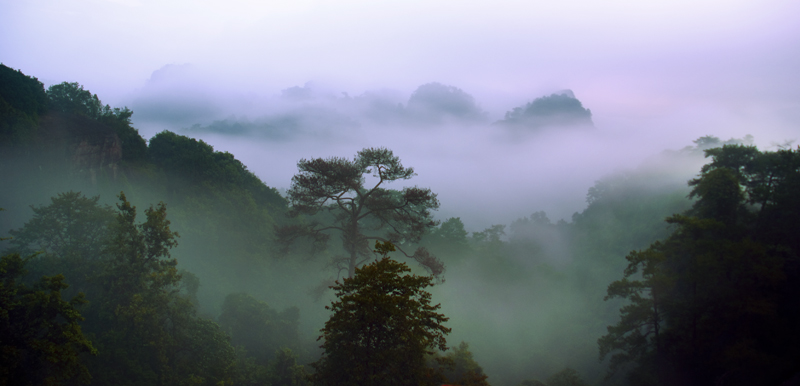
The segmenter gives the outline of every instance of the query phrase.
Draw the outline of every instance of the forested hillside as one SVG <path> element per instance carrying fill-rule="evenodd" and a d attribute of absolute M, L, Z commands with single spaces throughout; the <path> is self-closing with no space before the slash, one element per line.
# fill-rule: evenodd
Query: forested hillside
<path fill-rule="evenodd" d="M 518 220 L 471 233 L 459 217 L 437 218 L 438 198 L 430 188 L 397 188 L 387 182 L 411 180 L 416 174 L 387 148 L 365 149 L 355 155 L 297 160 L 299 168 L 285 197 L 257 177 L 231 153 L 216 151 L 206 142 L 165 130 L 146 140 L 131 123 L 132 110 L 111 107 L 77 83 L 59 83 L 46 89 L 37 79 L 0 64 L 0 170 L 5 188 L 0 191 L 1 266 L 2 384 L 239 385 L 302 385 L 381 384 L 403 364 L 420 384 L 501 385 L 777 385 L 800 372 L 798 256 L 800 150 L 761 151 L 752 145 L 751 138 L 724 140 L 708 136 L 679 151 L 665 152 L 648 163 L 599 178 L 586 195 L 586 207 L 567 220 L 551 221 L 535 202 L 519 208 Z M 572 125 L 591 126 L 591 112 L 567 93 L 538 99 L 507 114 L 503 125 L 535 127 L 566 119 Z M 443 93 L 454 100 L 450 119 L 483 114 L 463 91 L 432 82 L 416 91 L 414 109 L 426 109 L 426 96 Z M 372 302 L 392 316 L 391 304 L 403 302 L 437 323 L 435 336 L 359 307 Z M 332 313 L 350 307 L 381 323 L 332 318 Z M 672 169 L 677 164 L 693 165 L 697 177 L 690 180 Z M 362 350 L 360 336 L 372 331 L 383 340 Z M 370 366 L 351 359 L 347 352 L 371 352 Z M 322 328 L 325 336 L 336 336 L 337 345 L 316 341 Z M 414 287 L 412 298 L 391 297 Z"/>

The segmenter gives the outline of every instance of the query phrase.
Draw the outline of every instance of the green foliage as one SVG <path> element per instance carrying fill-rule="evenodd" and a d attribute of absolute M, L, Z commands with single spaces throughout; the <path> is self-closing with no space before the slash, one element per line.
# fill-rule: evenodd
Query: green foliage
<path fill-rule="evenodd" d="M 165 130 L 150 139 L 149 150 L 149 155 L 152 162 L 158 167 L 169 173 L 171 177 L 181 176 L 182 182 L 187 182 L 191 184 L 189 188 L 205 183 L 220 186 L 237 186 L 241 189 L 250 191 L 257 204 L 272 207 L 279 207 L 285 205 L 285 201 L 274 188 L 268 188 L 245 166 L 228 152 L 217 152 L 205 142 L 176 134 Z M 179 189 L 177 182 L 172 188 Z"/>
<path fill-rule="evenodd" d="M 586 386 L 586 383 L 581 379 L 576 370 L 570 368 L 566 368 L 550 376 L 546 381 L 546 386 Z"/>
<path fill-rule="evenodd" d="M 82 293 L 67 301 L 62 300 L 61 292 L 68 287 L 62 275 L 43 277 L 31 288 L 18 282 L 25 274 L 25 259 L 14 253 L 2 256 L 0 263 L 0 363 L 0 385 L 58 385 L 76 383 L 89 383 L 91 379 L 90 373 L 80 358 L 81 353 L 97 353 L 92 344 L 84 335 L 79 323 L 84 320 L 77 308 L 86 302 Z"/>
<path fill-rule="evenodd" d="M 177 234 L 170 229 L 170 221 L 166 219 L 166 206 L 162 203 L 144 210 L 145 218 L 142 223 L 136 223 L 137 211 L 126 199 L 125 194 L 120 194 L 119 210 L 113 236 L 108 247 L 111 256 L 100 279 L 103 289 L 99 301 L 94 328 L 101 354 L 93 366 L 99 384 L 180 384 L 191 378 L 194 382 L 211 385 L 226 380 L 232 368 L 235 357 L 227 337 L 215 323 L 197 318 L 190 300 L 178 295 L 180 280 L 175 259 L 170 257 L 169 249 L 175 246 Z"/>
<path fill-rule="evenodd" d="M 284 209 L 287 201 L 273 188 L 269 188 L 230 153 L 214 151 L 213 147 L 202 141 L 164 131 L 151 138 L 149 146 L 149 156 L 154 165 L 166 173 L 166 189 L 173 201 L 179 201 L 186 196 L 200 196 L 196 190 L 210 191 L 213 196 L 216 192 L 227 194 L 233 192 L 243 197 L 239 200 L 252 201 L 253 211 L 266 209 L 278 212 Z"/>
<path fill-rule="evenodd" d="M 107 104 L 101 113 L 99 121 L 107 125 L 112 128 L 120 140 L 123 160 L 133 164 L 142 166 L 146 162 L 148 149 L 146 141 L 140 135 L 137 129 L 133 128 L 130 118 L 133 112 L 126 107 L 122 108 L 115 108 L 111 109 Z"/>
<path fill-rule="evenodd" d="M 184 282 L 178 272 L 175 259 L 170 257 L 169 250 L 176 245 L 177 234 L 171 230 L 164 203 L 144 210 L 145 220 L 137 224 L 137 211 L 121 193 L 117 212 L 100 205 L 97 198 L 87 198 L 75 192 L 68 192 L 53 198 L 51 205 L 33 208 L 35 217 L 14 233 L 18 248 L 45 251 L 29 261 L 42 272 L 62 271 L 76 279 L 92 301 L 82 314 L 86 318 L 83 329 L 98 349 L 98 356 L 83 359 L 96 384 L 142 385 L 163 384 L 192 384 L 213 385 L 228 381 L 233 375 L 235 354 L 228 337 L 215 322 L 197 317 L 192 297 L 199 285 L 197 278 L 189 274 Z"/>
<path fill-rule="evenodd" d="M 634 384 L 764 384 L 777 383 L 797 370 L 799 355 L 793 348 L 796 344 L 796 327 L 800 319 L 795 306 L 798 287 L 793 280 L 799 276 L 796 267 L 796 236 L 773 231 L 797 224 L 797 219 L 783 216 L 792 212 L 796 198 L 777 198 L 787 183 L 792 188 L 800 172 L 797 166 L 798 152 L 785 150 L 773 153 L 762 153 L 754 148 L 736 145 L 705 151 L 715 159 L 702 169 L 700 177 L 691 181 L 692 195 L 698 198 L 688 216 L 676 215 L 666 219 L 674 228 L 671 236 L 645 250 L 630 252 L 624 279 L 610 284 L 607 298 L 615 297 L 626 298 L 631 302 L 620 309 L 621 319 L 617 325 L 607 327 L 609 334 L 599 340 L 601 358 L 612 352 L 611 373 L 632 361 L 636 365 L 627 375 Z M 778 214 L 772 218 L 764 218 L 768 214 Z M 637 274 L 640 280 L 628 280 Z"/>
<path fill-rule="evenodd" d="M 63 292 L 69 296 L 74 296 L 80 292 L 92 295 L 100 291 L 99 283 L 95 279 L 109 257 L 107 248 L 113 234 L 116 213 L 110 206 L 99 205 L 99 196 L 88 198 L 79 192 L 70 191 L 51 198 L 49 205 L 36 207 L 32 205 L 33 217 L 25 223 L 21 229 L 9 231 L 13 238 L 10 243 L 13 250 L 23 255 L 37 255 L 28 261 L 27 268 L 33 278 L 62 274 L 70 281 L 70 287 Z M 90 304 L 86 312 L 92 308 Z"/>
<path fill-rule="evenodd" d="M 34 77 L 27 76 L 19 70 L 14 70 L 4 65 L 0 64 L 0 96 L 8 105 L 21 112 L 31 117 L 36 117 L 43 114 L 47 111 L 47 95 L 45 94 L 43 84 Z"/>
<path fill-rule="evenodd" d="M 151 223 L 150 227 L 137 223 L 133 203 L 120 209 L 128 217 L 127 226 L 115 220 L 116 210 L 99 205 L 104 201 L 71 192 L 62 194 L 45 205 L 34 207 L 34 217 L 15 233 L 13 248 L 28 253 L 44 251 L 27 262 L 31 276 L 64 274 L 71 286 L 61 292 L 67 298 L 82 290 L 91 302 L 82 309 L 84 331 L 91 336 L 101 354 L 86 361 L 97 383 L 152 384 L 162 382 L 211 384 L 230 381 L 199 368 L 216 368 L 206 359 L 222 365 L 235 357 L 224 332 L 217 324 L 196 316 L 199 295 L 206 305 L 207 297 L 256 288 L 256 280 L 263 281 L 267 266 L 277 265 L 263 259 L 273 252 L 273 226 L 285 221 L 286 201 L 275 189 L 269 188 L 229 153 L 216 152 L 209 146 L 191 146 L 198 141 L 164 132 L 153 141 L 153 156 L 145 141 L 131 125 L 132 112 L 128 108 L 114 109 L 101 103 L 99 98 L 75 82 L 53 86 L 48 94 L 38 81 L 11 70 L 13 77 L 29 79 L 28 88 L 17 88 L 33 96 L 38 86 L 41 104 L 31 130 L 31 143 L 13 148 L 15 154 L 3 150 L 0 168 L 12 189 L 3 190 L 3 199 L 16 209 L 68 189 L 83 190 L 88 196 L 125 190 L 132 203 L 170 200 L 170 218 L 180 224 Z M 171 242 L 161 243 L 179 228 L 185 244 L 171 255 L 161 253 L 175 245 Z M 3 221 L 5 229 L 20 227 L 24 220 L 21 213 L 14 221 Z M 278 318 L 293 319 L 296 336 L 297 310 L 280 313 Z M 21 105 L 24 95 L 9 102 L 14 109 L 31 110 Z M 174 154 L 161 153 L 163 143 L 176 145 Z M 189 268 L 197 277 L 187 271 L 178 272 L 174 257 L 179 255 L 182 268 Z M 200 347 L 217 347 L 213 356 Z M 3 86 L 0 92 L 19 91 Z M 230 369 L 215 373 L 232 375 Z M 305 361 L 306 350 L 298 351 Z M 26 285 L 34 280 L 25 277 Z"/>
<path fill-rule="evenodd" d="M 14 238 L 10 243 L 22 253 L 28 254 L 40 252 L 46 256 L 58 259 L 71 259 L 78 258 L 88 260 L 96 260 L 101 258 L 105 252 L 106 243 L 111 235 L 111 227 L 115 220 L 115 214 L 111 207 L 98 205 L 99 195 L 88 199 L 79 192 L 69 191 L 52 198 L 49 206 L 31 207 L 34 213 L 32 219 L 25 223 L 24 228 L 9 232 Z"/>
<path fill-rule="evenodd" d="M 117 219 L 108 248 L 111 257 L 99 279 L 102 284 L 103 292 L 99 300 L 101 304 L 94 322 L 102 355 L 98 359 L 100 371 L 96 376 L 101 383 L 132 384 L 151 382 L 158 383 L 166 381 L 170 376 L 170 365 L 168 353 L 171 337 L 162 319 L 170 313 L 174 293 L 180 279 L 177 272 L 176 261 L 169 256 L 169 249 L 176 245 L 176 234 L 170 230 L 164 204 L 146 209 L 144 223 L 136 224 L 137 211 L 127 200 L 124 194 L 120 194 Z"/>
<path fill-rule="evenodd" d="M 579 375 L 577 371 L 568 367 L 548 377 L 544 383 L 536 379 L 530 380 L 525 380 L 520 383 L 520 386 L 588 386 Z"/>
<path fill-rule="evenodd" d="M 219 318 L 219 324 L 231 337 L 232 345 L 241 346 L 246 350 L 246 355 L 255 359 L 257 363 L 265 363 L 282 347 L 298 347 L 298 332 L 299 310 L 294 307 L 285 310 L 279 313 L 271 308 L 265 303 L 257 300 L 245 293 L 235 293 L 227 296 L 222 306 L 222 312 Z"/>
<path fill-rule="evenodd" d="M 422 238 L 420 244 L 425 247 L 438 257 L 441 257 L 444 262 L 460 262 L 466 260 L 471 250 L 469 243 L 468 233 L 465 229 L 464 225 L 460 218 L 454 217 L 444 221 L 437 227 L 432 228 L 429 233 Z"/>
<path fill-rule="evenodd" d="M 288 194 L 294 216 L 305 215 L 314 220 L 325 220 L 324 224 L 317 221 L 280 228 L 276 234 L 286 247 L 297 239 L 306 237 L 318 244 L 324 244 L 330 236 L 327 232 L 336 231 L 341 233 L 345 255 L 335 258 L 333 264 L 339 272 L 345 271 L 348 277 L 353 277 L 356 269 L 369 259 L 369 240 L 389 241 L 396 245 L 407 242 L 417 243 L 427 231 L 437 224 L 431 217 L 431 212 L 440 206 L 437 197 L 430 189 L 415 187 L 405 188 L 401 191 L 385 189 L 383 185 L 394 181 L 411 179 L 415 174 L 413 168 L 405 168 L 392 151 L 384 148 L 368 148 L 358 152 L 353 160 L 335 157 L 327 159 L 299 160 L 298 165 L 299 173 L 294 176 Z M 411 255 L 397 247 L 406 256 L 414 259 L 435 276 L 441 277 L 445 266 L 422 246 Z M 365 186 L 367 174 L 378 180 L 371 187 Z"/>
<path fill-rule="evenodd" d="M 530 380 L 523 380 L 520 384 L 520 386 L 547 386 L 546 384 L 538 380 L 534 379 Z"/>
<path fill-rule="evenodd" d="M 421 385 L 432 384 L 438 380 L 433 371 L 425 365 L 425 356 L 433 349 L 446 350 L 445 336 L 451 330 L 441 325 L 449 319 L 435 311 L 441 306 L 431 304 L 431 295 L 423 289 L 432 285 L 432 278 L 406 274 L 411 270 L 404 264 L 387 258 L 388 251 L 386 243 L 376 243 L 376 249 L 382 251 L 383 258 L 356 270 L 355 275 L 333 286 L 338 300 L 327 308 L 333 312 L 322 331 L 324 355 L 315 365 L 314 383 L 321 385 Z"/>
<path fill-rule="evenodd" d="M 472 352 L 469 349 L 469 345 L 465 342 L 461 342 L 458 346 L 450 349 L 443 357 L 437 356 L 433 357 L 429 362 L 431 366 L 442 372 L 445 379 L 448 384 L 464 386 L 489 386 L 487 380 L 488 376 L 484 374 L 483 368 L 474 360 Z"/>
<path fill-rule="evenodd" d="M 286 200 L 273 188 L 267 186 L 229 153 L 217 152 L 205 142 L 164 131 L 151 138 L 149 153 L 156 176 L 153 188 L 157 195 L 171 203 L 171 213 L 182 236 L 183 246 L 176 253 L 184 265 L 202 278 L 213 277 L 205 282 L 207 286 L 213 286 L 218 298 L 211 300 L 218 305 L 228 293 L 245 290 L 252 291 L 243 284 L 256 286 L 264 277 L 265 257 L 275 254 L 274 226 L 285 222 Z"/>
<path fill-rule="evenodd" d="M 16 71 L 0 63 L 0 144 L 18 144 L 31 140 L 35 132 L 39 117 L 47 111 L 47 99 L 43 85 L 37 78 L 27 76 L 20 71 Z"/>
<path fill-rule="evenodd" d="M 112 130 L 120 140 L 123 160 L 135 163 L 141 163 L 146 159 L 147 146 L 145 141 L 131 125 L 132 111 L 126 107 L 122 108 L 112 108 L 108 105 L 103 105 L 98 96 L 83 88 L 78 82 L 63 82 L 59 84 L 50 86 L 47 91 L 50 110 L 71 116 L 79 116 L 86 117 L 101 123 Z"/>
<path fill-rule="evenodd" d="M 171 371 L 163 376 L 167 384 L 182 384 L 211 385 L 231 384 L 230 380 L 234 377 L 236 357 L 234 348 L 231 346 L 229 337 L 216 322 L 195 315 L 195 306 L 187 299 L 177 297 L 172 300 L 171 306 L 165 316 L 171 328 L 165 352 L 168 366 Z"/>
<path fill-rule="evenodd" d="M 645 248 L 654 242 L 669 236 L 669 229 L 663 220 L 672 214 L 682 212 L 690 208 L 691 202 L 686 197 L 689 192 L 684 182 L 672 184 L 663 182 L 666 177 L 657 174 L 632 172 L 614 174 L 597 181 L 587 194 L 588 207 L 582 212 L 574 214 L 570 225 L 569 236 L 572 251 L 581 280 L 592 283 L 600 291 L 626 267 L 626 261 L 620 258 L 632 250 Z"/>
<path fill-rule="evenodd" d="M 270 367 L 272 378 L 270 382 L 271 386 L 304 386 L 308 384 L 309 375 L 306 371 L 304 366 L 297 364 L 297 356 L 289 349 L 284 347 L 276 351 L 274 361 Z"/>
<path fill-rule="evenodd" d="M 698 196 L 699 200 L 694 204 L 694 212 L 698 217 L 705 218 L 712 218 L 730 224 L 735 224 L 746 215 L 746 209 L 742 204 L 744 201 L 744 195 L 739 183 L 737 176 L 729 169 L 725 168 L 719 168 L 711 170 L 704 174 L 703 178 L 697 180 L 690 196 Z"/>
<path fill-rule="evenodd" d="M 564 221 L 559 224 L 553 224 L 544 211 L 534 213 L 528 218 L 523 217 L 511 223 L 510 227 L 509 246 L 517 254 L 525 254 L 529 260 L 541 263 L 562 258 L 565 253 L 558 248 L 559 241 L 565 239 L 567 231 Z"/>
<path fill-rule="evenodd" d="M 101 117 L 103 110 L 103 106 L 97 95 L 92 93 L 76 82 L 71 83 L 67 82 L 62 83 L 50 86 L 47 90 L 47 94 L 49 102 L 49 108 L 54 111 L 83 115 L 93 119 L 97 119 Z"/>
<path fill-rule="evenodd" d="M 200 292 L 215 292 L 216 302 L 232 291 L 253 290 L 255 279 L 262 280 L 269 262 L 263 258 L 274 253 L 273 227 L 285 221 L 286 201 L 275 189 L 268 187 L 229 153 L 216 152 L 209 146 L 191 146 L 196 140 L 164 132 L 153 140 L 153 155 L 130 121 L 132 112 L 126 108 L 113 109 L 100 103 L 100 99 L 76 83 L 64 83 L 49 90 L 55 107 L 41 118 L 31 143 L 0 152 L 0 171 L 14 188 L 0 191 L 0 198 L 13 208 L 11 219 L 3 219 L 3 229 L 19 228 L 27 216 L 23 209 L 29 202 L 45 203 L 47 198 L 65 190 L 81 190 L 89 196 L 99 194 L 107 198 L 123 189 L 132 202 L 170 201 L 170 214 L 186 242 L 178 253 L 183 265 L 203 279 L 206 286 Z M 94 292 L 98 289 L 98 279 L 89 284 L 89 278 L 102 270 L 97 266 L 81 271 L 78 259 L 48 254 L 31 261 L 30 270 L 37 273 L 64 273 L 69 279 L 71 293 L 76 289 Z M 71 255 L 100 256 L 79 249 L 102 244 L 87 240 L 70 243 L 77 251 Z M 44 224 L 27 227 L 41 241 L 62 243 L 42 233 Z M 15 245 L 31 251 L 42 249 L 40 245 Z M 99 260 L 81 260 L 84 264 L 95 265 Z M 42 90 L 46 108 L 49 95 Z M 108 219 L 96 223 L 105 227 Z M 217 281 L 205 280 L 213 275 Z M 17 236 L 19 242 L 27 240 Z"/>
<path fill-rule="evenodd" d="M 665 259 L 662 244 L 657 242 L 648 250 L 630 253 L 626 258 L 629 262 L 622 280 L 611 283 L 608 288 L 608 294 L 604 300 L 615 298 L 629 299 L 630 303 L 620 309 L 620 322 L 616 325 L 608 327 L 608 334 L 599 339 L 600 359 L 603 360 L 609 353 L 614 352 L 609 365 L 609 377 L 630 361 L 644 363 L 657 357 L 660 361 L 662 340 L 659 334 L 664 318 L 664 297 L 671 283 L 668 276 L 661 268 Z M 634 275 L 641 275 L 641 280 L 629 280 Z"/>
<path fill-rule="evenodd" d="M 238 386 L 259 386 L 263 385 L 278 386 L 305 386 L 309 385 L 309 375 L 304 366 L 297 364 L 297 357 L 291 349 L 285 347 L 277 349 L 273 354 L 273 359 L 269 363 L 260 361 L 246 353 L 240 345 L 237 349 L 237 359 L 231 384 Z"/>
<path fill-rule="evenodd" d="M 581 102 L 569 91 L 561 94 L 553 94 L 536 99 L 522 107 L 517 107 L 506 113 L 504 119 L 498 122 L 503 125 L 522 126 L 536 128 L 551 125 L 592 125 L 591 115 L 591 111 L 583 107 Z"/>
<path fill-rule="evenodd" d="M 450 218 L 441 223 L 440 227 L 437 230 L 437 236 L 452 245 L 466 245 L 466 238 L 468 234 L 464 227 L 464 225 L 460 218 L 456 217 L 454 218 Z"/>

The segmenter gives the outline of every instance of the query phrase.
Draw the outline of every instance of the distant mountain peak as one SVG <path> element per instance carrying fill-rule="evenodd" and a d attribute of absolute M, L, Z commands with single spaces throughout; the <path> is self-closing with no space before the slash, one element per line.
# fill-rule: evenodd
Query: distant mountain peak
<path fill-rule="evenodd" d="M 571 90 L 566 89 L 556 93 L 538 98 L 522 106 L 517 107 L 506 113 L 504 119 L 495 123 L 499 125 L 526 128 L 531 128 L 577 126 L 592 127 L 591 111 L 583 107 L 582 103 L 577 99 Z"/>

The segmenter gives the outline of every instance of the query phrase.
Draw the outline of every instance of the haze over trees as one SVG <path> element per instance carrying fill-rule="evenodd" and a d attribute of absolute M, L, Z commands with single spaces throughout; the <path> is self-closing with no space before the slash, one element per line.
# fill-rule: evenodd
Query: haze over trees
<path fill-rule="evenodd" d="M 409 114 L 423 124 L 442 123 L 447 120 L 451 120 L 463 122 L 479 122 L 484 120 L 485 113 L 478 107 L 473 97 L 456 87 L 433 82 L 419 86 L 410 96 L 407 107 Z"/>
<path fill-rule="evenodd" d="M 534 129 L 549 126 L 593 126 L 590 110 L 584 108 L 581 102 L 576 98 L 571 90 L 566 90 L 559 93 L 555 93 L 548 96 L 537 98 L 523 106 L 517 107 L 506 113 L 504 119 L 497 122 L 498 125 Z"/>
<path fill-rule="evenodd" d="M 263 111 L 249 112 L 209 120 L 204 114 L 197 114 L 195 122 L 179 116 L 181 122 L 176 122 L 176 127 L 183 127 L 187 133 L 216 133 L 235 136 L 255 136 L 281 141 L 312 135 L 335 135 L 367 127 L 385 126 L 434 128 L 453 125 L 467 127 L 488 126 L 491 122 L 489 115 L 472 95 L 456 86 L 433 82 L 420 85 L 405 98 L 390 90 L 367 91 L 359 95 L 351 96 L 346 93 L 332 93 L 310 82 L 302 86 L 295 86 L 282 90 L 280 97 Z M 531 102 L 508 111 L 502 120 L 495 122 L 495 126 L 509 129 L 555 127 L 593 126 L 591 111 L 585 108 L 569 89 L 536 98 Z M 209 102 L 198 102 L 197 110 L 201 108 Z M 155 113 L 160 109 L 146 105 Z"/>
<path fill-rule="evenodd" d="M 415 174 L 413 168 L 404 167 L 399 158 L 386 148 L 371 148 L 360 150 L 352 160 L 335 157 L 327 159 L 299 160 L 298 165 L 299 173 L 292 178 L 292 184 L 287 193 L 291 207 L 290 216 L 308 215 L 303 223 L 278 229 L 278 237 L 287 245 L 299 238 L 308 238 L 318 245 L 327 242 L 331 230 L 341 234 L 344 255 L 333 258 L 332 264 L 339 274 L 343 271 L 349 278 L 355 274 L 355 270 L 370 258 L 369 242 L 375 240 L 394 243 L 404 255 L 415 260 L 437 278 L 444 273 L 444 265 L 423 247 L 419 247 L 411 254 L 404 251 L 401 245 L 418 243 L 424 234 L 437 223 L 432 219 L 431 210 L 437 209 L 439 205 L 436 195 L 428 188 L 406 187 L 399 191 L 385 188 L 391 182 L 411 179 Z M 371 174 L 372 180 L 365 179 Z"/>
<path fill-rule="evenodd" d="M 699 177 L 690 181 L 692 192 L 698 199 L 686 214 L 669 217 L 666 221 L 676 228 L 666 240 L 629 254 L 625 277 L 609 285 L 607 298 L 620 297 L 630 299 L 631 303 L 620 310 L 621 318 L 599 341 L 601 358 L 612 353 L 611 374 L 632 361 L 636 367 L 626 375 L 636 384 L 698 384 L 721 383 L 733 385 L 777 384 L 796 372 L 797 354 L 791 347 L 797 346 L 796 326 L 800 323 L 795 300 L 798 293 L 797 235 L 784 231 L 798 228 L 800 201 L 795 193 L 800 185 L 800 149 L 763 152 L 749 146 L 729 145 L 705 151 L 712 161 L 703 167 Z M 628 280 L 640 271 L 641 280 Z"/>
<path fill-rule="evenodd" d="M 10 253 L 0 258 L 0 359 L 2 359 L 2 368 L 0 372 L 0 384 L 9 385 L 58 384 L 72 381 L 81 384 L 88 383 L 91 378 L 90 372 L 79 356 L 83 353 L 96 354 L 96 350 L 81 330 L 80 322 L 84 320 L 77 308 L 86 303 L 83 294 L 79 294 L 68 301 L 62 300 L 62 291 L 67 288 L 64 275 L 43 277 L 31 287 L 22 282 L 26 274 L 25 265 L 27 259 L 23 258 L 17 253 Z"/>
<path fill-rule="evenodd" d="M 296 186 L 285 197 L 259 179 L 234 154 L 217 151 L 204 141 L 164 130 L 146 142 L 130 122 L 131 110 L 106 108 L 98 97 L 76 83 L 62 83 L 47 91 L 37 79 L 0 66 L 0 173 L 7 188 L 0 190 L 0 237 L 14 237 L 3 244 L 2 312 L 25 316 L 0 319 L 15 338 L 2 370 L 18 379 L 69 379 L 70 383 L 141 385 L 303 385 L 336 381 L 313 369 L 328 348 L 347 347 L 351 337 L 368 330 L 332 317 L 322 301 L 341 302 L 328 291 L 317 301 L 309 294 L 331 271 L 351 267 L 373 268 L 369 244 L 391 242 L 413 257 L 421 248 L 437 258 L 430 267 L 447 266 L 448 281 L 425 290 L 442 306 L 431 312 L 447 316 L 448 339 L 464 343 L 445 351 L 428 345 L 425 359 L 393 364 L 392 355 L 405 351 L 385 351 L 392 370 L 408 364 L 428 375 L 442 374 L 451 384 L 468 385 L 778 384 L 800 374 L 797 335 L 798 261 L 798 150 L 763 151 L 752 146 L 752 138 L 724 140 L 707 135 L 683 150 L 661 154 L 661 161 L 603 176 L 586 192 L 586 206 L 567 220 L 541 210 L 544 203 L 531 199 L 515 206 L 518 219 L 476 230 L 459 212 L 437 220 L 438 197 L 427 188 L 394 188 L 415 173 L 387 148 L 366 148 L 351 158 L 315 158 L 300 160 Z M 346 96 L 336 99 L 363 106 L 380 99 L 380 108 L 402 117 L 408 109 L 384 95 L 369 100 Z M 281 250 L 297 235 L 311 235 L 321 242 L 355 228 L 341 243 L 295 243 L 288 254 Z M 437 270 L 401 265 L 402 258 L 384 261 L 389 271 L 410 269 L 429 284 Z M 315 339 L 328 320 L 344 343 L 320 348 Z M 490 186 L 491 200 L 506 201 L 511 193 L 502 186 Z M 688 174 L 674 172 L 675 164 L 687 164 L 698 176 L 687 185 Z M 354 294 L 356 300 L 341 306 L 364 309 L 367 299 Z M 470 101 L 459 90 L 441 85 L 457 101 Z M 55 359 L 40 353 L 53 349 L 64 355 Z M 356 291 L 384 296 L 371 286 Z M 398 276 L 387 275 L 380 283 L 394 283 Z M 397 344 L 397 336 L 387 332 L 386 339 Z M 392 320 L 375 324 L 376 330 L 391 324 Z M 598 363 L 598 347 L 606 360 Z"/>

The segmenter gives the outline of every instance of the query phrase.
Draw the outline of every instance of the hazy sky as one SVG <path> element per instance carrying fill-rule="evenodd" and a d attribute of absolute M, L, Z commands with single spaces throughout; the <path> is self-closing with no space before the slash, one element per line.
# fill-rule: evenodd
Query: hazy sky
<path fill-rule="evenodd" d="M 134 106 L 134 122 L 146 138 L 165 128 L 178 131 L 166 117 L 162 125 L 140 120 L 148 114 L 141 100 L 159 94 L 162 107 L 205 99 L 194 104 L 217 115 L 182 122 L 208 124 L 210 119 L 245 113 L 230 106 L 249 105 L 246 114 L 252 119 L 284 89 L 312 82 L 336 94 L 360 95 L 369 90 L 390 89 L 404 101 L 417 86 L 434 81 L 457 87 L 472 95 L 493 121 L 510 109 L 557 90 L 570 89 L 592 113 L 598 133 L 552 161 L 578 158 L 540 182 L 575 187 L 578 202 L 591 182 L 612 169 L 633 163 L 660 149 L 677 149 L 706 134 L 729 138 L 753 134 L 760 146 L 797 138 L 800 107 L 800 2 L 772 0 L 750 1 L 590 1 L 586 0 L 534 1 L 354 1 L 54 0 L 0 0 L 0 61 L 50 84 L 76 80 L 112 106 Z M 530 153 L 545 154 L 550 143 L 512 141 L 514 149 L 482 148 L 490 134 L 442 130 L 415 148 L 414 132 L 369 138 L 368 127 L 341 138 L 362 138 L 320 154 L 313 145 L 244 143 L 222 138 L 208 138 L 217 148 L 232 151 L 271 186 L 286 187 L 298 157 L 351 155 L 361 146 L 397 146 L 401 157 L 421 172 L 442 172 L 466 163 L 476 171 L 493 175 L 483 185 L 499 188 L 508 180 L 541 178 L 536 175 L 545 159 L 530 157 Z M 562 181 L 584 162 L 595 164 L 579 182 Z M 448 199 L 468 198 L 446 189 L 464 190 L 464 186 L 449 184 L 439 188 Z M 276 158 L 264 158 L 267 150 L 281 155 L 283 174 L 272 171 Z M 436 188 L 436 178 L 428 177 L 419 183 Z M 509 188 L 524 197 L 533 193 L 513 186 Z M 454 173 L 461 179 L 475 178 L 475 173 Z M 485 215 L 486 222 L 507 219 Z M 550 216 L 556 219 L 580 207 Z M 526 215 L 544 207 L 533 204 Z M 462 156 L 444 161 L 448 153 Z M 621 152 L 635 154 L 624 160 Z M 169 81 L 181 84 L 170 89 Z"/>

